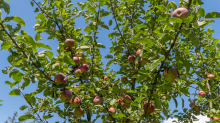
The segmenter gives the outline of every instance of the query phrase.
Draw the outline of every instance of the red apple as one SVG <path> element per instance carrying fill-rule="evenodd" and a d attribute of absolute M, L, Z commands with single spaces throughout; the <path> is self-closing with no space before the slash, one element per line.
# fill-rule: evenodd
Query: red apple
<path fill-rule="evenodd" d="M 71 100 L 72 96 L 72 92 L 69 90 L 65 90 L 61 91 L 60 95 L 60 99 L 64 102 L 69 102 Z"/>
<path fill-rule="evenodd" d="M 108 77 L 109 76 L 104 76 L 104 80 L 106 80 Z"/>
<path fill-rule="evenodd" d="M 195 102 L 191 102 L 189 106 L 192 108 L 196 107 L 195 106 Z"/>
<path fill-rule="evenodd" d="M 166 81 L 170 81 L 170 82 L 175 80 L 177 77 L 177 71 L 173 68 L 168 68 L 164 70 L 163 74 L 164 78 Z"/>
<path fill-rule="evenodd" d="M 123 103 L 122 99 L 120 97 L 118 100 L 118 103 Z"/>
<path fill-rule="evenodd" d="M 80 117 L 84 115 L 84 113 L 85 113 L 83 109 L 79 108 L 76 108 L 74 112 L 74 114 L 76 117 Z"/>
<path fill-rule="evenodd" d="M 177 8 L 177 9 L 173 11 L 172 16 L 175 17 L 180 18 L 183 22 L 184 19 L 188 18 L 188 17 L 189 12 L 188 9 L 181 7 L 182 8 Z"/>
<path fill-rule="evenodd" d="M 73 108 L 75 108 L 79 106 L 80 106 L 81 101 L 79 97 L 74 97 L 76 98 L 72 98 L 70 102 L 70 106 Z"/>
<path fill-rule="evenodd" d="M 209 74 L 206 76 L 210 79 L 214 79 L 215 77 L 215 75 L 213 74 Z"/>
<path fill-rule="evenodd" d="M 220 118 L 217 117 L 213 117 L 213 120 L 220 120 Z"/>
<path fill-rule="evenodd" d="M 131 97 L 129 95 L 125 95 L 124 102 L 126 103 L 130 103 L 131 101 Z"/>
<path fill-rule="evenodd" d="M 199 95 L 204 96 L 207 94 L 202 90 L 201 89 L 198 93 Z"/>
<path fill-rule="evenodd" d="M 125 103 L 123 103 L 121 104 L 122 108 L 130 108 L 130 105 Z"/>
<path fill-rule="evenodd" d="M 110 112 L 108 113 L 114 114 L 112 115 L 116 114 L 116 111 L 114 107 L 110 107 L 108 111 Z"/>
<path fill-rule="evenodd" d="M 54 81 L 58 83 L 56 84 L 66 84 L 67 82 L 66 74 L 65 76 L 63 73 L 59 73 L 55 76 Z"/>
<path fill-rule="evenodd" d="M 77 57 L 82 56 L 83 56 L 83 52 L 76 52 L 75 54 Z"/>
<path fill-rule="evenodd" d="M 136 52 L 136 56 L 139 57 L 140 57 L 140 55 L 141 49 L 140 49 Z"/>
<path fill-rule="evenodd" d="M 154 112 L 155 107 L 150 103 L 149 102 L 148 107 L 145 112 L 150 113 Z M 143 109 L 145 110 L 145 108 L 147 104 L 147 103 L 146 101 L 143 105 Z"/>
<path fill-rule="evenodd" d="M 127 77 L 122 77 L 121 80 L 123 83 L 127 83 L 128 81 Z"/>
<path fill-rule="evenodd" d="M 86 64 L 82 64 L 80 67 L 81 71 L 83 72 L 87 72 L 89 70 L 89 66 Z"/>
<path fill-rule="evenodd" d="M 201 110 L 200 109 L 200 106 L 199 105 L 195 105 L 194 109 L 197 111 Z"/>
<path fill-rule="evenodd" d="M 141 58 L 140 60 L 140 64 L 143 65 L 147 64 L 148 60 L 148 58 Z"/>
<path fill-rule="evenodd" d="M 130 55 L 128 56 L 128 60 L 130 63 L 134 63 L 136 58 L 136 56 L 134 55 Z"/>
<path fill-rule="evenodd" d="M 65 42 L 65 46 L 69 47 L 73 47 L 74 45 L 74 40 L 69 38 L 70 39 L 66 39 Z"/>
<path fill-rule="evenodd" d="M 96 96 L 93 101 L 95 105 L 99 105 L 103 102 L 102 101 L 101 97 L 97 96 Z"/>
<path fill-rule="evenodd" d="M 76 70 L 75 68 L 74 74 L 75 72 L 75 76 L 80 77 L 82 73 L 81 69 L 77 68 Z"/>
<path fill-rule="evenodd" d="M 76 65 L 77 65 L 81 62 L 80 61 L 78 57 L 74 57 L 72 58 Z"/>

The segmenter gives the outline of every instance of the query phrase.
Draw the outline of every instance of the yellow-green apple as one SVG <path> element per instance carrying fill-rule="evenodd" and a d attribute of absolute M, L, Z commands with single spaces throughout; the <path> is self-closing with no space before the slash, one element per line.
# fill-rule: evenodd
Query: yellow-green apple
<path fill-rule="evenodd" d="M 143 65 L 147 64 L 148 60 L 148 58 L 141 58 L 140 60 L 140 64 Z"/>
<path fill-rule="evenodd" d="M 116 114 L 116 109 L 114 107 L 110 107 L 108 111 L 109 111 L 109 113 L 113 115 Z"/>
<path fill-rule="evenodd" d="M 81 101 L 79 97 L 76 97 L 72 98 L 70 102 L 70 106 L 73 108 L 75 108 L 79 106 L 80 106 Z"/>
<path fill-rule="evenodd" d="M 97 96 L 96 96 L 93 101 L 95 105 L 99 105 L 103 102 L 102 101 L 101 97 Z"/>
<path fill-rule="evenodd" d="M 80 67 L 81 71 L 83 72 L 87 72 L 89 70 L 89 66 L 86 64 L 82 64 Z"/>
<path fill-rule="evenodd" d="M 71 100 L 72 96 L 72 92 L 69 90 L 65 90 L 61 91 L 60 95 L 60 99 L 64 102 L 69 102 Z"/>
<path fill-rule="evenodd" d="M 213 120 L 220 120 L 220 118 L 217 117 L 213 117 Z"/>
<path fill-rule="evenodd" d="M 197 111 L 201 110 L 200 109 L 200 106 L 199 105 L 195 105 L 194 109 Z"/>
<path fill-rule="evenodd" d="M 80 117 L 84 115 L 84 113 L 85 113 L 83 109 L 79 108 L 75 108 L 74 114 L 76 117 Z"/>
<path fill-rule="evenodd" d="M 214 74 L 209 74 L 206 76 L 210 79 L 214 79 L 215 78 Z"/>
<path fill-rule="evenodd" d="M 166 81 L 170 81 L 170 82 L 175 80 L 177 77 L 177 71 L 173 68 L 168 68 L 164 70 L 163 74 L 164 78 Z"/>
<path fill-rule="evenodd" d="M 125 95 L 124 100 L 125 103 L 130 103 L 131 101 L 131 97 L 129 95 Z"/>
<path fill-rule="evenodd" d="M 74 45 L 74 40 L 69 38 L 65 40 L 65 46 L 69 47 L 73 47 Z"/>
<path fill-rule="evenodd" d="M 154 112 L 155 107 L 151 104 L 153 103 L 149 103 L 145 102 L 143 105 L 143 109 L 145 110 L 145 108 L 147 105 L 148 103 L 148 107 L 145 112 L 150 113 Z"/>
<path fill-rule="evenodd" d="M 204 96 L 207 94 L 202 90 L 201 89 L 198 93 L 199 95 Z"/>
<path fill-rule="evenodd" d="M 77 66 L 80 62 L 80 61 L 78 57 L 73 57 L 72 59 L 75 63 Z"/>
<path fill-rule="evenodd" d="M 125 103 L 123 103 L 121 104 L 122 108 L 130 108 L 130 105 Z"/>
<path fill-rule="evenodd" d="M 74 74 L 75 72 L 75 76 L 80 77 L 82 73 L 81 69 L 77 68 L 76 70 L 75 68 Z"/>
<path fill-rule="evenodd" d="M 173 18 L 174 17 L 180 18 L 183 22 L 184 19 L 188 18 L 189 11 L 188 10 L 188 9 L 181 7 L 176 9 L 175 9 L 172 14 Z"/>
<path fill-rule="evenodd" d="M 195 102 L 191 102 L 189 106 L 192 108 L 196 107 L 195 106 Z"/>
<path fill-rule="evenodd" d="M 134 55 L 130 55 L 128 56 L 128 60 L 130 63 L 134 63 L 136 58 L 136 56 Z"/>
<path fill-rule="evenodd" d="M 140 57 L 140 55 L 141 49 L 140 49 L 136 52 L 136 56 L 139 57 Z"/>
<path fill-rule="evenodd" d="M 56 84 L 66 84 L 67 82 L 66 74 L 65 76 L 63 73 L 59 73 L 55 76 L 54 81 L 58 83 Z"/>
<path fill-rule="evenodd" d="M 121 79 L 122 83 L 127 83 L 128 81 L 127 77 L 122 77 Z"/>

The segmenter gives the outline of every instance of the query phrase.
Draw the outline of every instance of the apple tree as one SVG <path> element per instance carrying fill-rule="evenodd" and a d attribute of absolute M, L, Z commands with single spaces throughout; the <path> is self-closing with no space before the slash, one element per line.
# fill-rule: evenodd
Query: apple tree
<path fill-rule="evenodd" d="M 8 81 L 4 82 L 9 85 L 12 89 L 9 95 L 23 96 L 27 103 L 20 107 L 21 111 L 27 108 L 32 108 L 32 113 L 23 115 L 18 118 L 21 121 L 37 117 L 40 121 L 45 123 L 48 119 L 53 118 L 53 113 L 57 114 L 66 122 L 95 122 L 100 118 L 103 122 L 138 123 L 144 122 L 153 123 L 160 122 L 171 117 L 175 117 L 182 122 L 191 122 L 197 120 L 195 116 L 200 114 L 210 116 L 210 122 L 218 122 L 220 117 L 219 102 L 219 90 L 218 73 L 220 70 L 219 57 L 219 39 L 212 37 L 213 29 L 209 28 L 205 29 L 208 24 L 215 22 L 212 18 L 220 18 L 220 13 L 216 12 L 212 12 L 205 14 L 205 10 L 200 6 L 204 4 L 201 0 L 182 0 L 178 3 L 166 0 L 87 0 L 87 2 L 77 2 L 78 6 L 74 6 L 74 1 L 68 0 L 44 0 L 40 2 L 36 0 L 31 0 L 29 4 L 35 8 L 36 17 L 37 21 L 34 27 L 36 34 L 33 38 L 22 28 L 25 24 L 24 20 L 17 16 L 7 16 L 10 12 L 10 5 L 3 0 L 1 0 L 1 8 L 5 11 L 1 13 L 0 32 L 1 50 L 8 50 L 11 54 L 8 58 L 8 62 L 12 65 L 2 70 L 4 74 L 8 74 L 13 78 L 13 82 Z M 111 41 L 112 45 L 109 50 L 108 55 L 103 56 L 99 49 L 106 48 L 99 39 L 99 32 L 108 30 L 113 27 L 113 31 L 106 37 L 106 41 Z M 41 41 L 41 35 L 45 33 L 48 34 L 47 40 L 58 41 L 57 52 L 55 53 L 51 51 L 51 47 Z M 171 112 L 169 104 L 172 99 L 177 107 L 178 103 L 177 98 L 184 95 L 190 98 L 187 100 L 182 98 L 182 105 L 183 111 L 175 110 Z M 39 83 L 37 89 L 30 93 L 22 93 L 26 87 L 35 82 Z M 86 28 L 76 28 L 75 20 L 84 17 Z M 121 68 L 117 71 L 110 68 L 113 63 Z M 192 102 L 188 108 L 183 107 L 186 101 Z M 17 27 L 12 27 L 10 21 L 16 21 Z M 104 67 L 103 58 L 108 59 L 108 63 Z M 103 21 L 103 17 L 111 17 L 108 21 Z M 47 50 L 37 52 L 37 48 L 43 48 Z M 193 88 L 196 92 L 189 92 L 189 88 Z M 36 94 L 42 94 L 42 97 L 37 97 Z M 40 111 L 44 115 L 39 115 Z M 57 54 L 54 58 L 53 54 Z"/>

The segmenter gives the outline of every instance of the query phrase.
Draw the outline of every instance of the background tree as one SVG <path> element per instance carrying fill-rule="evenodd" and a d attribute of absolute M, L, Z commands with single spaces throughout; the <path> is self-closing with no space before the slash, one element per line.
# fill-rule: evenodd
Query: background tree
<path fill-rule="evenodd" d="M 185 10 L 177 11 L 177 5 L 175 2 L 164 1 L 160 0 L 152 0 L 144 1 L 140 0 L 132 1 L 121 1 L 89 0 L 84 3 L 78 3 L 80 8 L 74 7 L 70 0 L 44 0 L 43 3 L 32 0 L 31 4 L 35 8 L 37 22 L 34 27 L 36 32 L 35 38 L 32 37 L 20 27 L 26 25 L 22 18 L 15 16 L 11 17 L 7 16 L 2 16 L 0 26 L 1 30 L 0 34 L 0 38 L 3 42 L 0 48 L 8 50 L 11 54 L 7 59 L 12 66 L 6 68 L 3 72 L 13 78 L 14 82 L 4 82 L 12 87 L 17 86 L 15 90 L 10 91 L 10 95 L 21 95 L 26 101 L 33 113 L 24 115 L 18 118 L 20 121 L 28 119 L 33 119 L 36 115 L 41 122 L 45 122 L 49 118 L 53 118 L 52 114 L 56 113 L 66 121 L 73 122 L 95 122 L 99 117 L 105 122 L 111 121 L 114 122 L 160 122 L 160 120 L 174 116 L 181 121 L 188 122 L 196 119 L 192 114 L 197 115 L 201 113 L 210 117 L 219 117 L 219 112 L 218 95 L 219 91 L 218 80 L 218 55 L 219 40 L 212 37 L 213 30 L 209 28 L 205 30 L 205 26 L 215 21 L 208 18 L 220 18 L 220 13 L 216 12 L 211 12 L 205 15 L 205 10 L 200 6 L 204 3 L 200 0 L 180 1 L 178 6 L 186 8 Z M 176 109 L 173 113 L 169 109 L 169 102 L 172 98 L 177 105 L 176 97 L 184 95 L 190 97 L 189 87 L 199 90 L 203 90 L 206 95 L 194 93 L 196 97 L 188 100 L 195 103 L 195 105 L 191 105 L 192 109 L 185 108 L 179 113 Z M 98 30 L 108 29 L 113 25 L 114 31 L 108 35 L 112 43 L 109 54 L 104 57 L 110 59 L 105 69 L 101 60 L 102 56 L 99 49 L 106 47 L 98 42 Z M 49 35 L 48 39 L 55 39 L 60 42 L 57 51 L 58 55 L 54 58 L 50 46 L 40 42 L 42 33 L 46 33 Z M 83 30 L 79 28 L 75 28 L 75 21 L 79 17 L 85 17 L 86 26 Z M 24 94 L 22 91 L 31 83 L 38 82 L 38 88 L 31 93 Z M 119 71 L 110 70 L 110 66 L 113 62 L 121 67 Z M 2 7 L 6 13 L 10 12 L 9 5 L 2 0 Z M 15 28 L 9 24 L 12 20 L 18 23 Z M 102 20 L 106 16 L 114 17 L 106 22 Z M 37 48 L 44 48 L 48 50 L 37 52 Z M 23 110 L 29 107 L 24 105 L 19 109 Z M 45 97 L 37 97 L 36 95 L 42 93 Z M 207 76 L 211 73 L 216 76 L 215 78 Z M 183 11 L 184 15 L 180 17 L 175 14 L 181 14 Z M 42 118 L 38 113 L 43 112 Z M 93 114 L 97 118 L 92 119 Z M 182 102 L 184 108 L 184 98 Z M 177 112 L 179 116 L 173 114 Z M 63 104 L 64 108 L 59 107 Z M 85 113 L 86 117 L 82 118 Z M 144 8 L 148 6 L 147 10 Z"/>

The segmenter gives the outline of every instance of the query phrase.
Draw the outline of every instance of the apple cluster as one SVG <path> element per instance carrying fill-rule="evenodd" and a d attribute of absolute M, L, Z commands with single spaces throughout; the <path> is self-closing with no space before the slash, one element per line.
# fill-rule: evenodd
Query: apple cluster
<path fill-rule="evenodd" d="M 142 51 L 140 48 L 138 51 L 137 49 L 136 55 L 137 56 L 134 55 L 132 54 L 128 56 L 128 60 L 130 63 L 134 63 L 136 59 L 136 58 L 137 57 L 135 56 L 140 57 L 140 52 Z M 148 59 L 146 56 L 145 58 L 141 58 L 139 59 L 140 65 L 146 65 L 148 63 Z"/>

